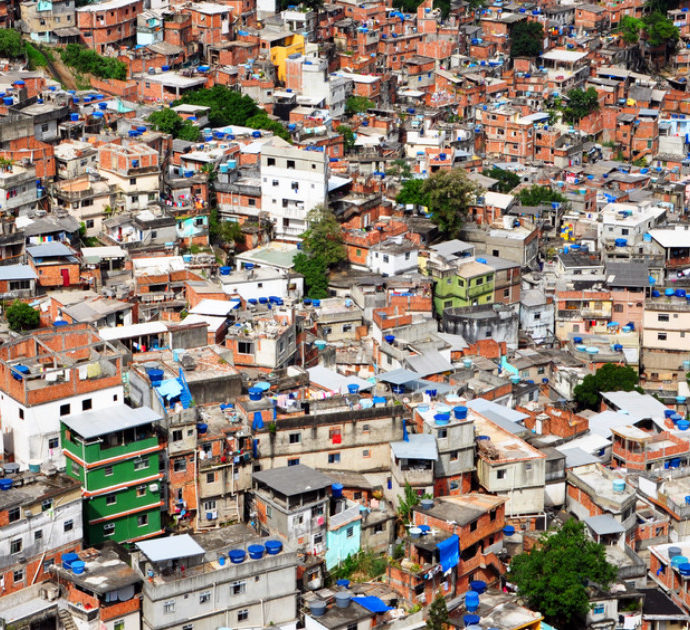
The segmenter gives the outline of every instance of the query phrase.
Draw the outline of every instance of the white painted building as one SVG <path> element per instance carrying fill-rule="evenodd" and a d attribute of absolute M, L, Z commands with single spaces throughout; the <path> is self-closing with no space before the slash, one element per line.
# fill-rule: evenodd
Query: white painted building
<path fill-rule="evenodd" d="M 297 241 L 307 227 L 306 214 L 315 206 L 326 203 L 328 192 L 328 159 L 324 152 L 303 150 L 293 147 L 282 139 L 275 137 L 261 147 L 261 209 L 268 212 L 275 225 L 276 239 Z"/>
<path fill-rule="evenodd" d="M 402 237 L 393 237 L 370 248 L 367 257 L 367 267 L 374 273 L 380 274 L 384 276 L 393 276 L 417 270 L 418 262 L 419 247 L 411 241 Z"/>
<path fill-rule="evenodd" d="M 523 332 L 530 337 L 537 343 L 541 343 L 554 334 L 554 306 L 553 299 L 547 298 L 543 292 L 535 289 L 522 292 L 520 302 L 520 327 Z"/>
<path fill-rule="evenodd" d="M 245 300 L 264 298 L 274 296 L 283 298 L 288 297 L 300 298 L 303 294 L 303 276 L 287 271 L 274 270 L 262 267 L 263 268 L 243 269 L 226 276 L 220 276 L 223 290 L 228 295 L 238 295 Z"/>

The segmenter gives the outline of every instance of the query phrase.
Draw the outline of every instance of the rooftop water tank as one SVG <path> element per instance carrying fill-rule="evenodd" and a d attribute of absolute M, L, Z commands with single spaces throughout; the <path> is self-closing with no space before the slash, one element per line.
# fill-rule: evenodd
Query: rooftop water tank
<path fill-rule="evenodd" d="M 341 498 L 342 496 L 343 488 L 343 484 L 339 483 L 333 483 L 331 487 L 332 495 L 333 498 Z"/>
<path fill-rule="evenodd" d="M 434 415 L 435 424 L 439 426 L 443 426 L 448 425 L 450 421 L 450 417 L 448 413 L 438 413 Z"/>
<path fill-rule="evenodd" d="M 327 605 L 325 601 L 319 600 L 313 600 L 309 602 L 310 613 L 312 617 L 319 617 L 324 615 L 326 611 Z"/>
<path fill-rule="evenodd" d="M 621 493 L 625 491 L 626 486 L 626 482 L 622 479 L 615 479 L 612 483 L 612 487 L 614 492 Z"/>
<path fill-rule="evenodd" d="M 453 408 L 453 411 L 456 419 L 461 420 L 463 420 L 467 418 L 467 411 L 468 411 L 466 406 L 465 406 L 460 405 Z"/>
<path fill-rule="evenodd" d="M 266 551 L 268 555 L 275 555 L 279 554 L 282 550 L 283 545 L 281 541 L 277 540 L 267 540 L 264 544 Z"/>
<path fill-rule="evenodd" d="M 238 564 L 244 562 L 246 556 L 246 552 L 241 549 L 235 549 L 229 551 L 228 555 L 230 559 L 231 563 Z"/>
<path fill-rule="evenodd" d="M 347 591 L 337 591 L 334 596 L 335 602 L 337 608 L 347 608 L 350 604 L 351 597 L 351 593 Z"/>
<path fill-rule="evenodd" d="M 465 595 L 465 606 L 468 612 L 472 612 L 476 611 L 479 607 L 479 593 L 473 590 L 469 590 Z"/>
<path fill-rule="evenodd" d="M 260 544 L 254 544 L 248 546 L 249 557 L 254 560 L 261 559 L 265 553 L 265 549 L 264 545 Z"/>

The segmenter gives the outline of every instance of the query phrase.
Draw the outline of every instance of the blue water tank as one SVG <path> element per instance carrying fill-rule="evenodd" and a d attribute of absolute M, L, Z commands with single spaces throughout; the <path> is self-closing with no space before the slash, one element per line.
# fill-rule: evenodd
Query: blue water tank
<path fill-rule="evenodd" d="M 476 611 L 479 607 L 479 592 L 472 590 L 465 593 L 465 606 L 468 612 L 472 612 Z"/>
<path fill-rule="evenodd" d="M 470 582 L 470 588 L 475 592 L 481 594 L 485 592 L 487 588 L 486 582 L 482 580 L 474 580 Z"/>
<path fill-rule="evenodd" d="M 335 498 L 341 498 L 342 496 L 343 488 L 343 484 L 339 483 L 333 483 L 331 487 L 332 493 L 332 497 Z"/>
<path fill-rule="evenodd" d="M 264 553 L 265 553 L 265 549 L 264 545 L 260 544 L 252 544 L 254 545 L 249 545 L 247 549 L 249 554 L 249 557 L 254 560 L 262 558 Z"/>
<path fill-rule="evenodd" d="M 459 420 L 463 420 L 467 418 L 467 411 L 468 411 L 466 406 L 459 405 L 454 407 L 453 410 L 455 418 Z"/>
<path fill-rule="evenodd" d="M 507 525 L 503 528 L 503 532 L 505 536 L 513 536 L 515 533 L 515 527 L 511 525 Z"/>
<path fill-rule="evenodd" d="M 282 542 L 278 540 L 267 540 L 264 544 L 266 551 L 268 555 L 276 555 L 280 553 L 283 547 Z"/>
<path fill-rule="evenodd" d="M 434 415 L 434 418 L 436 425 L 443 426 L 448 425 L 450 421 L 450 413 L 438 413 Z"/>

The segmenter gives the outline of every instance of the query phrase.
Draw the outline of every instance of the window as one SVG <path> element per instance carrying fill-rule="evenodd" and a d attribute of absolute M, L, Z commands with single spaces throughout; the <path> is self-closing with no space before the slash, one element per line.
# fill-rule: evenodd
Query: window
<path fill-rule="evenodd" d="M 57 438 L 50 438 L 48 442 L 48 448 L 51 449 L 55 449 L 59 447 L 59 439 Z"/>
<path fill-rule="evenodd" d="M 87 219 L 86 222 L 86 227 L 87 229 L 94 228 L 94 220 L 92 219 Z"/>
<path fill-rule="evenodd" d="M 187 463 L 185 458 L 181 458 L 179 459 L 175 459 L 174 462 L 173 466 L 174 472 L 184 472 L 186 469 L 186 465 Z"/>
<path fill-rule="evenodd" d="M 497 479 L 504 479 L 506 475 L 506 470 L 504 469 L 500 469 L 498 470 L 497 471 Z"/>
<path fill-rule="evenodd" d="M 10 544 L 10 553 L 12 554 L 16 554 L 21 552 L 23 546 L 21 537 L 16 539 L 12 540 Z"/>
<path fill-rule="evenodd" d="M 53 504 L 52 499 L 47 499 L 42 501 L 42 511 L 45 511 L 50 510 Z"/>
<path fill-rule="evenodd" d="M 199 601 L 200 604 L 204 604 L 210 602 L 211 598 L 211 594 L 210 591 L 205 591 L 200 594 Z"/>
<path fill-rule="evenodd" d="M 21 407 L 20 409 L 19 407 L 18 412 L 19 419 L 24 419 L 24 411 Z"/>
<path fill-rule="evenodd" d="M 249 613 L 248 609 L 244 609 L 237 612 L 237 621 L 240 622 L 245 621 L 249 618 Z"/>
<path fill-rule="evenodd" d="M 147 459 L 138 459 L 134 461 L 134 470 L 137 471 L 147 469 L 149 466 L 149 460 Z"/>
<path fill-rule="evenodd" d="M 294 466 L 299 465 L 300 461 L 300 459 L 298 458 L 287 459 L 287 465 L 290 466 Z"/>
<path fill-rule="evenodd" d="M 266 512 L 267 518 L 272 518 L 272 507 L 270 506 L 266 506 Z"/>
<path fill-rule="evenodd" d="M 142 485 L 137 486 L 136 490 L 136 494 L 137 498 L 145 497 L 146 493 L 146 485 L 144 484 Z"/>
<path fill-rule="evenodd" d="M 80 465 L 75 462 L 72 462 L 71 468 L 72 470 L 72 474 L 75 475 L 80 475 L 81 471 Z"/>
<path fill-rule="evenodd" d="M 105 523 L 103 527 L 103 532 L 104 536 L 111 536 L 114 534 L 115 528 L 115 524 L 113 523 Z"/>
<path fill-rule="evenodd" d="M 70 404 L 68 403 L 66 404 L 62 404 L 60 407 L 60 416 L 69 415 L 70 413 Z"/>
<path fill-rule="evenodd" d="M 350 623 L 349 625 L 348 623 L 346 630 L 357 630 L 357 623 Z"/>
<path fill-rule="evenodd" d="M 41 540 L 43 538 L 43 534 L 42 530 L 36 530 L 34 533 L 34 540 L 37 541 Z"/>
<path fill-rule="evenodd" d="M 477 520 L 470 522 L 470 531 L 473 532 L 477 530 L 478 522 Z"/>
<path fill-rule="evenodd" d="M 124 630 L 125 626 L 125 624 L 124 620 L 119 620 L 114 622 L 114 630 Z"/>
<path fill-rule="evenodd" d="M 51 558 L 43 562 L 43 571 L 44 573 L 48 572 L 49 568 L 54 565 L 54 559 Z"/>
<path fill-rule="evenodd" d="M 328 462 L 329 464 L 340 463 L 340 453 L 329 453 L 328 456 Z"/>
<path fill-rule="evenodd" d="M 346 529 L 346 537 L 349 538 L 353 537 L 354 535 L 354 526 L 351 526 Z"/>
<path fill-rule="evenodd" d="M 215 510 L 216 508 L 216 501 L 213 499 L 204 502 L 204 509 L 207 510 Z"/>
<path fill-rule="evenodd" d="M 388 263 L 389 261 L 389 255 L 385 254 L 383 256 L 383 261 L 384 263 Z"/>
<path fill-rule="evenodd" d="M 291 189 L 296 192 L 299 191 L 299 183 L 297 182 L 292 182 L 291 185 Z"/>
<path fill-rule="evenodd" d="M 210 472 L 206 474 L 206 482 L 209 483 L 214 483 L 215 481 L 215 472 Z"/>
<path fill-rule="evenodd" d="M 14 507 L 8 510 L 8 519 L 10 523 L 19 520 L 21 515 L 19 507 Z"/>
<path fill-rule="evenodd" d="M 173 614 L 175 611 L 175 602 L 174 600 L 170 600 L 165 602 L 164 603 L 163 608 L 163 612 L 167 614 Z"/>
<path fill-rule="evenodd" d="M 15 583 L 22 582 L 24 579 L 24 570 L 22 569 L 18 569 L 13 572 L 13 582 Z"/>
<path fill-rule="evenodd" d="M 243 354 L 253 354 L 253 345 L 255 345 L 251 342 L 244 342 L 240 341 L 239 343 L 238 341 L 238 353 Z"/>
<path fill-rule="evenodd" d="M 183 626 L 182 625 L 182 630 L 193 630 L 193 624 L 187 624 Z"/>
<path fill-rule="evenodd" d="M 364 449 L 362 452 L 362 457 L 365 458 L 369 458 L 370 456 L 370 450 L 368 449 Z"/>
<path fill-rule="evenodd" d="M 383 525 L 382 523 L 378 523 L 374 525 L 373 532 L 375 534 L 382 533 L 384 530 Z"/>
<path fill-rule="evenodd" d="M 301 441 L 301 433 L 292 433 L 290 434 L 289 435 L 289 443 L 291 444 L 300 443 Z"/>
<path fill-rule="evenodd" d="M 115 494 L 109 494 L 107 495 L 106 496 L 106 505 L 112 505 L 116 504 L 117 498 Z"/>
<path fill-rule="evenodd" d="M 669 314 L 664 313 L 660 313 L 659 315 L 658 313 L 658 321 L 661 322 L 669 322 Z"/>
<path fill-rule="evenodd" d="M 507 298 L 510 297 L 510 289 L 504 289 L 503 293 L 503 297 Z"/>
<path fill-rule="evenodd" d="M 272 181 L 272 186 L 277 187 L 279 184 L 279 180 L 275 179 L 273 180 Z"/>
<path fill-rule="evenodd" d="M 268 159 L 267 157 L 267 166 L 275 166 L 275 158 L 273 158 L 269 157 Z"/>
<path fill-rule="evenodd" d="M 454 491 L 459 489 L 459 482 L 456 480 L 451 480 L 449 486 L 450 491 Z"/>
<path fill-rule="evenodd" d="M 318 533 L 314 535 L 313 540 L 313 544 L 316 545 L 321 544 L 323 541 L 323 535 L 322 533 Z"/>
<path fill-rule="evenodd" d="M 247 587 L 246 581 L 235 581 L 231 586 L 231 594 L 236 595 L 241 594 L 246 592 L 246 585 Z"/>
<path fill-rule="evenodd" d="M 183 438 L 183 434 L 182 430 L 173 430 L 172 435 L 172 439 L 174 442 L 181 441 Z"/>
<path fill-rule="evenodd" d="M 142 514 L 144 515 L 139 515 L 137 518 L 137 523 L 138 527 L 140 527 L 148 525 L 148 514 Z"/>
<path fill-rule="evenodd" d="M 455 451 L 451 451 L 449 456 L 451 461 L 456 461 L 458 458 L 458 452 L 456 449 Z"/>
<path fill-rule="evenodd" d="M 73 521 L 74 520 L 71 519 L 64 521 L 63 528 L 64 532 L 68 532 L 73 530 Z"/>
<path fill-rule="evenodd" d="M 295 169 L 295 161 L 293 160 L 287 160 L 287 169 Z"/>
<path fill-rule="evenodd" d="M 86 399 L 82 400 L 82 411 L 87 411 L 92 409 L 92 399 Z"/>
<path fill-rule="evenodd" d="M 665 333 L 658 333 L 657 336 L 658 340 L 661 341 L 666 341 L 667 339 L 667 333 L 663 332 Z"/>
<path fill-rule="evenodd" d="M 475 285 L 478 286 L 483 284 L 484 280 L 483 278 L 477 278 L 475 282 Z"/>
<path fill-rule="evenodd" d="M 605 610 L 605 608 L 604 604 L 595 604 L 593 608 L 593 614 L 597 615 L 604 614 Z"/>
<path fill-rule="evenodd" d="M 438 436 L 438 438 L 447 438 L 447 429 L 439 429 L 437 434 Z"/>

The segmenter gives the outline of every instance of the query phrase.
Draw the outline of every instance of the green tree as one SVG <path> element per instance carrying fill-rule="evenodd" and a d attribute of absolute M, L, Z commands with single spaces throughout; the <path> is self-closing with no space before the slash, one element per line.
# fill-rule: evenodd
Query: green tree
<path fill-rule="evenodd" d="M 349 115 L 366 112 L 370 108 L 374 107 L 375 103 L 366 97 L 358 96 L 349 96 L 346 102 L 346 114 Z"/>
<path fill-rule="evenodd" d="M 343 140 L 344 150 L 347 153 L 351 151 L 355 145 L 356 136 L 351 127 L 347 125 L 340 125 L 336 128 L 336 132 L 343 136 Z"/>
<path fill-rule="evenodd" d="M 40 316 L 39 312 L 27 304 L 16 299 L 5 311 L 5 315 L 10 329 L 17 332 L 33 329 L 38 327 L 40 322 Z"/>
<path fill-rule="evenodd" d="M 175 138 L 179 138 L 186 141 L 195 142 L 199 140 L 200 136 L 200 130 L 189 121 L 183 118 L 173 110 L 169 108 L 166 108 L 155 111 L 147 118 L 155 127 L 159 131 L 170 134 Z"/>
<path fill-rule="evenodd" d="M 100 78 L 109 79 L 125 80 L 127 77 L 127 66 L 122 62 L 114 58 L 100 56 L 94 51 L 76 43 L 70 43 L 60 53 L 64 63 L 81 73 L 88 73 Z"/>
<path fill-rule="evenodd" d="M 420 503 L 421 498 L 417 492 L 413 489 L 409 483 L 406 483 L 404 487 L 404 495 L 398 495 L 398 504 L 397 513 L 404 523 L 406 523 L 410 521 L 412 517 L 412 510 Z"/>
<path fill-rule="evenodd" d="M 510 30 L 510 37 L 511 43 L 510 54 L 511 58 L 520 57 L 536 57 L 542 54 L 543 49 L 544 33 L 541 23 L 525 20 L 514 23 Z"/>
<path fill-rule="evenodd" d="M 328 268 L 347 259 L 347 252 L 344 244 L 342 228 L 335 215 L 330 209 L 322 205 L 318 205 L 311 209 L 307 214 L 308 229 L 301 235 L 303 251 L 308 255 L 320 257 Z"/>
<path fill-rule="evenodd" d="M 2 29 L 0 32 L 0 56 L 2 57 L 17 58 L 23 56 L 25 49 L 25 45 L 22 39 L 19 31 L 10 29 Z"/>
<path fill-rule="evenodd" d="M 517 197 L 521 205 L 529 207 L 533 207 L 554 202 L 566 203 L 566 198 L 557 191 L 547 186 L 533 185 L 531 187 L 522 189 L 518 192 Z"/>
<path fill-rule="evenodd" d="M 586 375 L 581 383 L 574 388 L 573 393 L 575 401 L 583 408 L 598 409 L 601 397 L 601 392 L 618 391 L 643 391 L 637 385 L 640 378 L 632 367 L 606 363 L 593 374 Z"/>
<path fill-rule="evenodd" d="M 607 562 L 604 546 L 588 538 L 583 523 L 571 518 L 558 531 L 545 533 L 536 547 L 529 553 L 523 553 L 514 557 L 510 565 L 510 580 L 517 585 L 521 597 L 525 599 L 531 609 L 540 611 L 548 622 L 562 628 L 584 628 L 584 619 L 590 607 L 586 584 L 590 580 L 605 590 L 616 577 L 618 569 Z"/>
<path fill-rule="evenodd" d="M 617 31 L 621 33 L 622 38 L 624 42 L 631 45 L 638 43 L 641 31 L 643 30 L 645 24 L 643 20 L 631 16 L 625 15 L 621 17 Z"/>
<path fill-rule="evenodd" d="M 271 119 L 265 111 L 262 110 L 246 121 L 246 126 L 256 129 L 260 129 L 273 132 L 277 136 L 287 141 L 290 141 L 290 134 L 283 124 L 276 120 Z"/>
<path fill-rule="evenodd" d="M 678 40 L 680 35 L 679 28 L 674 25 L 672 21 L 659 11 L 654 11 L 644 18 L 644 30 L 646 34 L 648 44 L 654 48 L 663 44 L 672 45 Z"/>
<path fill-rule="evenodd" d="M 579 88 L 574 88 L 567 93 L 568 104 L 563 111 L 563 118 L 565 122 L 576 123 L 586 116 L 599 108 L 598 94 L 595 88 L 591 87 L 585 91 Z"/>
<path fill-rule="evenodd" d="M 508 193 L 516 187 L 520 182 L 520 177 L 515 172 L 502 169 L 498 167 L 492 167 L 491 169 L 482 171 L 484 175 L 497 180 L 499 182 L 495 185 L 498 192 L 504 193 Z"/>
<path fill-rule="evenodd" d="M 445 599 L 441 592 L 439 592 L 429 607 L 428 617 L 426 621 L 426 630 L 444 630 L 448 623 L 449 617 Z"/>
<path fill-rule="evenodd" d="M 457 238 L 460 234 L 461 229 L 469 208 L 483 189 L 470 180 L 463 169 L 459 168 L 448 171 L 438 171 L 425 180 L 421 190 L 428 198 L 428 207 L 431 214 L 431 220 L 438 226 L 440 231 L 448 238 Z"/>
<path fill-rule="evenodd" d="M 423 191 L 425 180 L 419 179 L 408 179 L 402 183 L 401 188 L 396 197 L 396 202 L 400 204 L 412 204 L 416 206 L 421 206 L 428 207 L 429 203 L 429 195 Z"/>
<path fill-rule="evenodd" d="M 318 255 L 314 256 L 309 256 L 301 251 L 293 258 L 293 270 L 304 277 L 305 289 L 305 295 L 310 298 L 315 299 L 322 299 L 328 297 L 328 266 L 322 257 Z"/>

